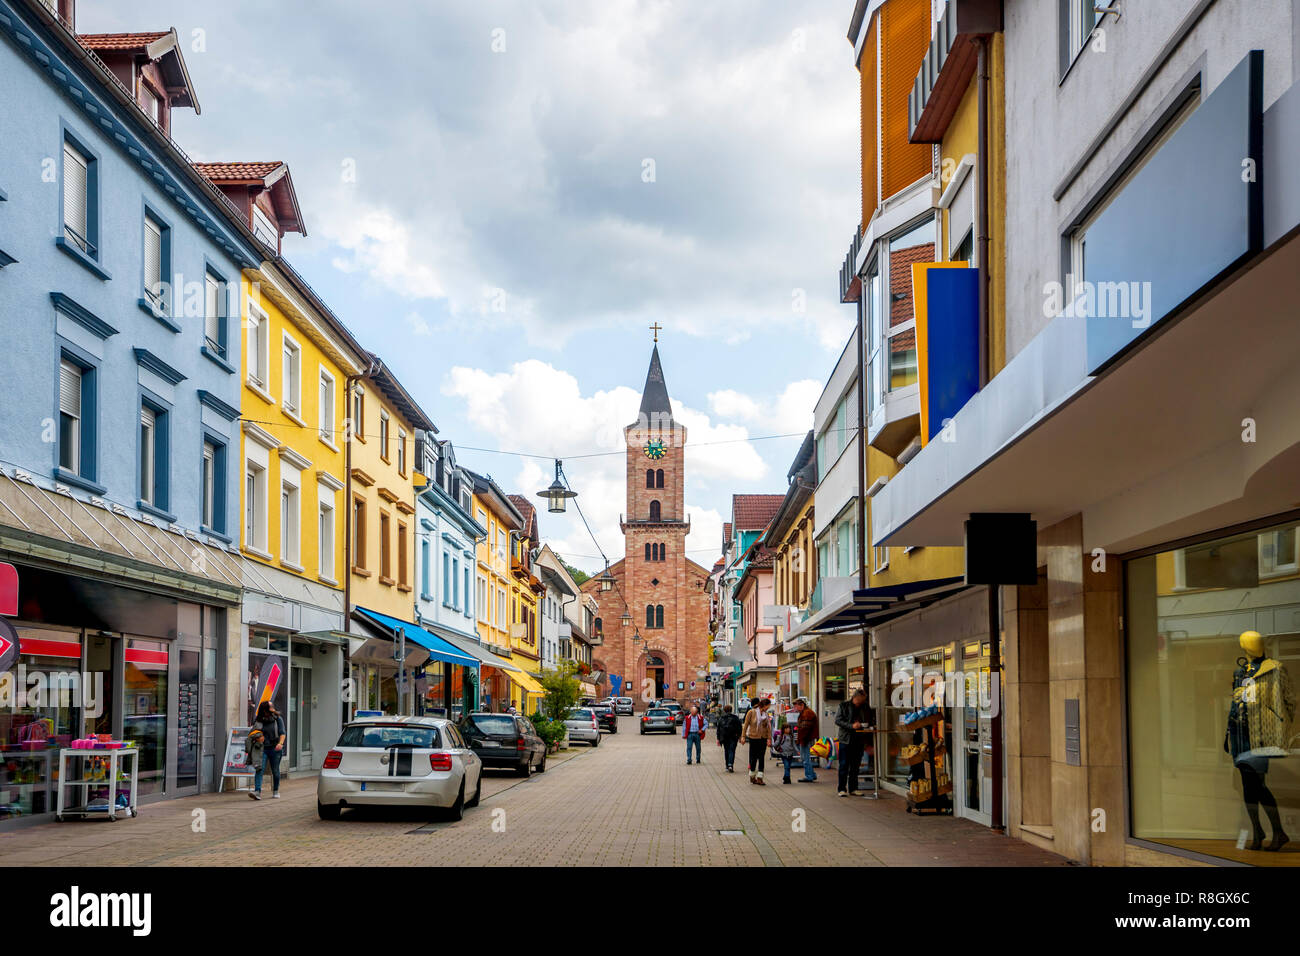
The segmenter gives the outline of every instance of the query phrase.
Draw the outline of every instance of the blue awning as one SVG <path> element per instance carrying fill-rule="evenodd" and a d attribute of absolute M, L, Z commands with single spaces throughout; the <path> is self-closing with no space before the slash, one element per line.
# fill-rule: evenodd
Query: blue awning
<path fill-rule="evenodd" d="M 406 640 L 411 641 L 427 650 L 431 659 L 471 668 L 477 670 L 480 662 L 473 657 L 467 655 L 444 640 L 415 625 L 369 609 L 357 607 L 356 611 L 380 626 L 389 630 L 400 629 L 405 633 Z"/>

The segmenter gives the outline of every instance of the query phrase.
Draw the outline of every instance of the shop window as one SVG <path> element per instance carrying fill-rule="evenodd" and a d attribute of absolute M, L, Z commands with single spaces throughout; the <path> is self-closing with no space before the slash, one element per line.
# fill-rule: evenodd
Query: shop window
<path fill-rule="evenodd" d="M 1237 862 L 1267 864 L 1285 857 L 1268 853 L 1300 808 L 1300 771 L 1292 728 L 1296 712 L 1296 681 L 1300 674 L 1300 571 L 1295 552 L 1295 521 L 1264 530 L 1241 533 L 1125 562 L 1127 674 L 1131 832 L 1133 837 Z"/>
<path fill-rule="evenodd" d="M 125 651 L 123 702 L 123 738 L 140 750 L 139 761 L 138 792 L 140 796 L 163 793 L 165 789 L 167 746 L 169 643 L 129 637 Z"/>

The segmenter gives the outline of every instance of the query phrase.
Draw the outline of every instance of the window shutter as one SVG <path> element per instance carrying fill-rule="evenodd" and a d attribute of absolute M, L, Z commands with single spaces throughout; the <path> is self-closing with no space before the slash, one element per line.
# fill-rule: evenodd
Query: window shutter
<path fill-rule="evenodd" d="M 80 368 L 64 359 L 60 366 L 60 411 L 73 417 L 79 418 L 81 414 L 81 394 L 82 372 Z"/>
<path fill-rule="evenodd" d="M 71 144 L 64 143 L 64 224 L 75 232 L 78 243 L 86 251 L 83 241 L 87 232 L 87 206 L 88 165 L 86 160 Z"/>
<path fill-rule="evenodd" d="M 159 294 L 159 288 L 162 278 L 161 246 L 162 242 L 161 231 L 157 224 L 146 216 L 145 221 L 144 250 L 144 283 L 146 292 L 153 296 Z"/>

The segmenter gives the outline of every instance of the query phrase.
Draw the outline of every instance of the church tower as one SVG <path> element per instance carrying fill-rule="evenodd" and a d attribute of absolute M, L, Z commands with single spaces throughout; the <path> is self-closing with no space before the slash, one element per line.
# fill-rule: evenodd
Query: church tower
<path fill-rule="evenodd" d="M 619 524 L 625 538 L 625 558 L 610 569 L 618 586 L 602 593 L 590 582 L 582 588 L 595 596 L 600 604 L 604 643 L 601 653 L 611 676 L 621 679 L 620 695 L 633 697 L 639 710 L 651 699 L 669 696 L 685 703 L 706 696 L 708 657 L 708 600 L 704 589 L 708 572 L 686 556 L 686 538 L 691 526 L 685 507 L 685 445 L 688 429 L 674 420 L 657 343 L 651 355 L 637 421 L 625 427 L 626 459 L 626 511 Z"/>

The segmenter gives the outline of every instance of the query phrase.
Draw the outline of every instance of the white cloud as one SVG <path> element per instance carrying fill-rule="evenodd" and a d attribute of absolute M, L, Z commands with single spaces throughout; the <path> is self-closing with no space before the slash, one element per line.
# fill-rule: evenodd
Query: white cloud
<path fill-rule="evenodd" d="M 805 432 L 812 427 L 815 405 L 824 387 L 823 383 L 809 378 L 789 383 L 778 396 L 769 401 L 756 399 L 749 395 L 730 389 L 721 390 L 709 393 L 707 397 L 711 409 L 717 417 L 742 421 L 754 426 L 760 435 L 792 435 Z"/>
<path fill-rule="evenodd" d="M 405 320 L 413 335 L 424 337 L 430 336 L 432 332 L 431 328 L 426 320 L 418 312 L 412 311 L 406 314 Z"/>

